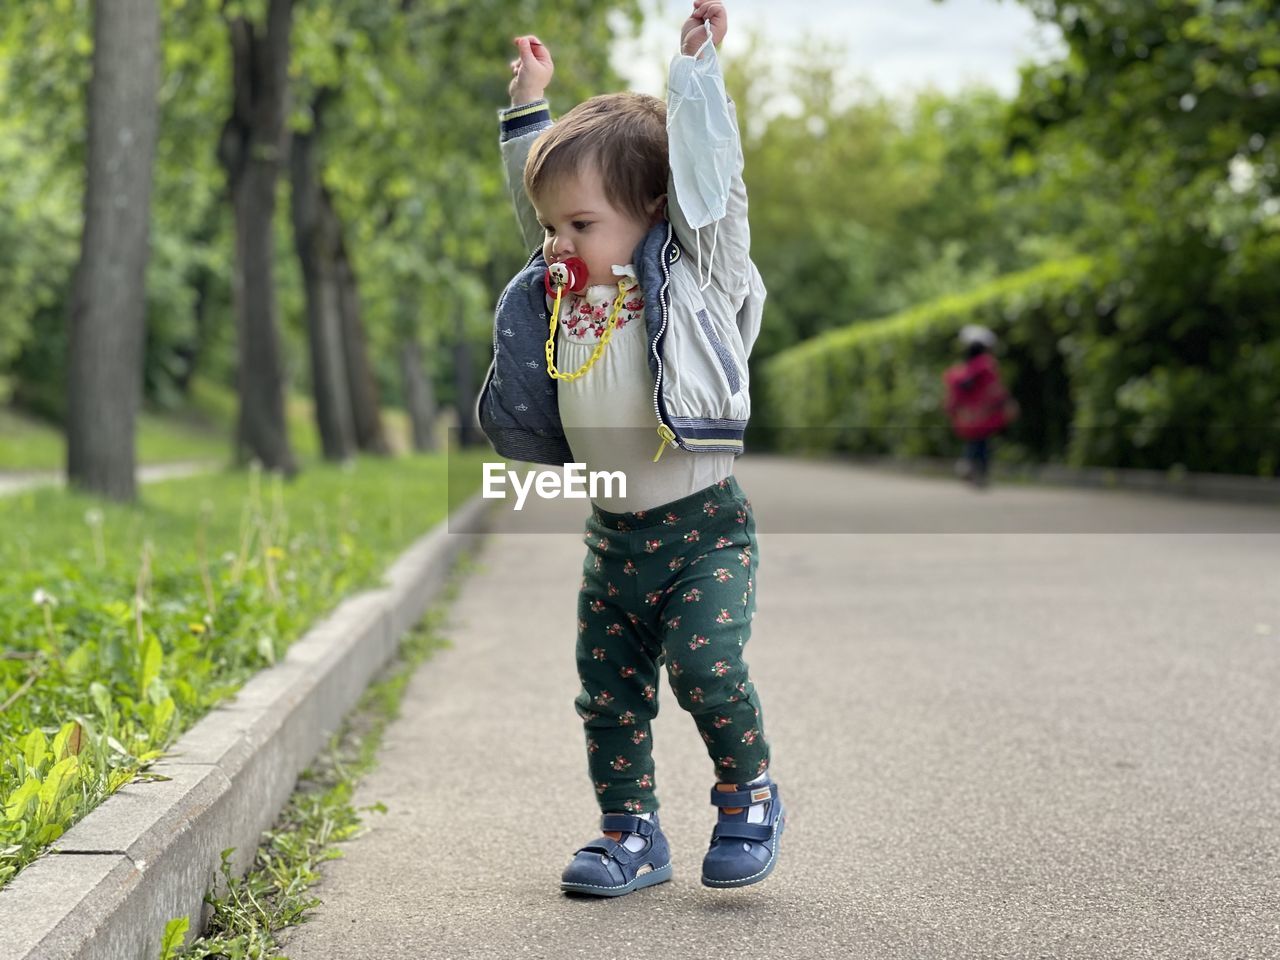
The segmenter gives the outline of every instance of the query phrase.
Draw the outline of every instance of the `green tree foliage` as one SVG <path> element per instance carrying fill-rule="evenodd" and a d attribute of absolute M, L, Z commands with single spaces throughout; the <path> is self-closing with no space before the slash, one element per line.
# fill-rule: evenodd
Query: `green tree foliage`
<path fill-rule="evenodd" d="M 0 354 L 0 370 L 12 365 L 15 391 L 22 405 L 56 419 L 62 415 L 64 394 L 65 322 L 71 275 L 78 254 L 86 140 L 85 97 L 92 57 L 91 6 L 86 0 L 45 0 L 9 6 L 0 27 L 0 96 L 7 108 L 0 115 Z M 201 338 L 223 342 L 224 359 L 215 369 L 227 377 L 232 332 L 223 320 L 229 307 L 229 279 L 224 252 L 229 245 L 222 205 L 223 182 L 215 160 L 219 118 L 226 108 L 228 69 L 224 28 L 206 0 L 164 0 L 164 80 L 160 94 L 162 118 L 156 165 L 151 265 L 148 274 L 147 391 L 152 399 L 173 401 L 197 356 L 209 356 Z"/>
<path fill-rule="evenodd" d="M 148 279 L 149 300 L 146 381 L 148 395 L 162 406 L 178 404 L 193 376 L 200 372 L 218 382 L 230 384 L 234 360 L 234 327 L 231 311 L 231 219 L 226 200 L 225 175 L 217 160 L 218 135 L 229 106 L 231 64 L 225 24 L 208 0 L 165 0 L 164 78 L 161 90 L 161 135 L 158 147 L 151 268 Z"/>
<path fill-rule="evenodd" d="M 335 91 L 323 174 L 345 224 L 362 289 L 365 319 L 385 396 L 394 402 L 399 392 L 394 343 L 411 332 L 431 351 L 462 335 L 487 344 L 488 313 L 498 289 L 524 258 L 503 188 L 496 144 L 496 110 L 505 103 L 512 35 L 536 31 L 554 45 L 563 63 L 552 98 L 559 112 L 587 96 L 621 86 L 608 60 L 617 31 L 634 29 L 640 15 L 636 0 L 574 0 L 548 8 L 531 0 L 406 0 L 398 3 L 311 1 L 299 4 L 294 35 L 294 128 L 307 129 L 312 94 L 323 87 Z M 0 142 L 0 364 L 21 404 L 56 418 L 63 412 L 66 299 L 79 241 L 85 140 L 84 99 L 92 55 L 89 0 L 35 0 L 9 6 L 0 25 Z M 230 66 L 224 11 L 263 12 L 252 3 L 223 4 L 220 0 L 164 0 L 164 69 L 148 296 L 147 392 L 152 402 L 177 402 L 194 372 L 229 385 L 234 371 L 235 334 L 231 308 L 231 223 L 217 149 L 230 98 Z M 296 388 L 305 384 L 301 289 L 285 216 L 278 219 L 278 286 L 290 372 Z M 438 348 L 432 363 L 448 397 L 447 360 Z"/>
<path fill-rule="evenodd" d="M 1280 114 L 1280 24 L 1267 0 L 1116 2 L 1112 0 L 1021 0 L 1062 32 L 1068 52 L 1059 62 L 1028 66 L 1015 104 L 983 89 L 894 100 L 848 81 L 837 53 L 806 43 L 802 65 L 784 73 L 760 47 L 726 64 L 730 89 L 739 106 L 752 206 L 753 251 L 771 292 L 756 361 L 834 327 L 889 316 L 1079 250 L 1092 256 L 1102 311 L 1083 314 L 1058 349 L 1081 377 L 1072 456 L 1082 462 L 1275 472 L 1280 360 L 1280 172 L 1275 131 Z M 525 256 L 503 191 L 493 111 L 505 101 L 512 35 L 534 31 L 553 47 L 559 68 L 550 97 L 558 114 L 588 95 L 620 87 L 608 64 L 612 43 L 641 16 L 637 0 L 571 0 L 549 7 L 530 0 L 307 0 L 297 5 L 292 128 L 307 131 L 316 91 L 333 91 L 324 126 L 323 169 L 355 267 L 370 347 L 384 400 L 400 401 L 399 345 L 419 342 L 443 403 L 457 402 L 450 366 L 468 344 L 473 381 L 487 358 L 489 312 L 496 293 Z M 89 0 L 36 0 L 8 6 L 0 31 L 0 373 L 26 406 L 59 413 L 67 294 L 79 236 L 84 155 L 84 91 L 90 63 Z M 148 302 L 147 391 L 153 402 L 180 397 L 193 373 L 229 385 L 234 367 L 235 332 L 230 309 L 231 234 L 216 143 L 229 106 L 230 74 L 222 0 L 164 0 L 165 71 Z M 302 291 L 286 217 L 280 217 L 277 283 L 292 386 L 306 387 Z"/>
<path fill-rule="evenodd" d="M 525 258 L 504 189 L 496 142 L 496 110 L 505 104 L 513 35 L 536 31 L 562 53 L 568 68 L 557 79 L 554 107 L 564 111 L 584 97 L 619 86 L 607 60 L 616 29 L 639 16 L 634 0 L 562 3 L 550 8 L 525 0 L 422 0 L 394 5 L 365 0 L 307 4 L 299 18 L 296 34 L 298 129 L 309 126 L 310 92 L 326 88 L 337 94 L 326 121 L 324 178 L 344 224 L 359 279 L 371 346 L 384 396 L 400 398 L 396 348 L 406 337 L 418 338 L 428 349 L 444 397 L 451 399 L 445 347 L 463 336 L 479 346 L 489 343 L 489 311 L 501 285 Z"/>
<path fill-rule="evenodd" d="M 770 290 L 766 322 L 756 349 L 758 360 L 833 327 L 887 315 L 933 298 L 981 284 L 999 274 L 1033 265 L 1052 253 L 1068 252 L 1063 236 L 1070 225 L 1058 210 L 1047 214 L 1040 206 L 1040 181 L 1019 175 L 1004 159 L 1009 104 L 992 91 L 975 87 L 953 96 L 930 90 L 910 100 L 890 99 L 866 84 L 849 87 L 838 51 L 806 44 L 804 59 L 782 76 L 763 68 L 762 44 L 726 64 L 728 86 L 737 104 L 744 141 L 745 176 L 752 201 L 752 252 Z"/>
<path fill-rule="evenodd" d="M 1026 70 L 1010 137 L 1020 167 L 1044 173 L 1089 212 L 1076 233 L 1081 244 L 1104 255 L 1100 267 L 1117 284 L 1118 306 L 1108 320 L 1090 320 L 1077 345 L 1091 374 L 1081 405 L 1076 441 L 1085 460 L 1119 465 L 1162 466 L 1178 462 L 1203 468 L 1268 473 L 1280 471 L 1280 313 L 1280 164 L 1280 23 L 1270 0 L 1205 3 L 1198 0 L 1165 0 L 1136 4 L 1097 0 L 1024 0 L 1039 17 L 1060 26 L 1070 51 L 1063 61 Z"/>
<path fill-rule="evenodd" d="M 17 367 L 23 398 L 29 407 L 60 414 L 64 390 L 65 322 L 71 274 L 78 254 L 87 133 L 84 95 L 91 67 L 92 35 L 88 4 L 64 1 L 55 3 L 10 4 L 0 22 L 0 175 L 0 341 L 0 369 Z"/>
<path fill-rule="evenodd" d="M 1003 295 L 962 314 L 1003 331 L 1010 352 L 1034 343 L 1036 363 L 1008 354 L 1014 372 L 1033 370 L 1070 400 L 1047 419 L 1034 409 L 1048 394 L 1019 383 L 1027 415 L 1019 426 L 1024 451 L 1085 464 L 1276 474 L 1280 467 L 1280 181 L 1275 133 L 1280 115 L 1280 23 L 1270 2 L 1024 0 L 1040 17 L 1062 29 L 1068 54 L 1058 62 L 1025 68 L 1022 90 L 1014 105 L 974 91 L 957 97 L 920 96 L 908 110 L 864 97 L 842 107 L 827 67 L 810 67 L 794 84 L 799 110 L 748 129 L 748 175 L 754 197 L 755 252 L 770 285 L 772 328 L 761 338 L 768 350 L 829 327 L 921 303 L 955 320 L 952 297 L 974 282 L 1044 261 L 1063 263 L 1076 250 L 1091 254 L 1088 282 L 1073 296 L 1073 313 L 1035 326 L 1041 337 L 1009 323 Z M 932 422 L 946 441 L 930 367 L 950 355 L 952 323 L 916 325 L 910 309 L 871 329 L 852 354 L 863 366 L 830 382 L 850 394 L 823 407 L 825 416 L 857 414 L 864 429 L 895 428 Z M 824 355 L 825 348 L 788 354 L 788 380 Z M 754 94 L 746 70 L 738 79 L 739 98 Z M 894 342 L 893 364 L 875 359 Z M 815 368 L 804 390 L 824 381 Z M 777 365 L 761 380 L 780 383 Z"/>

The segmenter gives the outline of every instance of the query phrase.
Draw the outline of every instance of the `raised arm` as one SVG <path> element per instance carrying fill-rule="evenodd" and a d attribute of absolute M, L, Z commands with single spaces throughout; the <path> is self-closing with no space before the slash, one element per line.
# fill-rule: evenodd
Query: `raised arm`
<path fill-rule="evenodd" d="M 500 139 L 508 190 L 526 246 L 531 248 L 542 243 L 543 230 L 523 187 L 523 173 L 526 158 L 535 138 L 552 123 L 549 105 L 544 95 L 554 73 L 554 64 L 548 48 L 532 35 L 513 39 L 519 55 L 511 62 L 513 78 L 509 86 L 512 107 L 500 111 Z"/>
<path fill-rule="evenodd" d="M 693 12 L 681 28 L 681 52 L 671 62 L 668 87 L 668 109 L 672 178 L 669 188 L 668 214 L 681 245 L 692 253 L 696 265 L 700 255 L 704 277 L 734 300 L 747 295 L 751 284 L 750 243 L 746 186 L 743 177 L 743 155 L 734 104 L 728 100 L 714 47 L 727 35 L 727 12 L 721 0 L 695 0 Z M 725 183 L 723 214 L 706 224 L 708 217 L 721 211 L 707 208 L 719 190 L 698 189 L 696 196 L 681 195 L 697 182 Z M 716 174 L 709 178 L 679 175 L 679 170 L 691 171 L 693 166 Z"/>
<path fill-rule="evenodd" d="M 727 11 L 723 0 L 694 0 L 692 13 L 681 26 L 681 52 L 688 56 L 696 56 L 706 40 L 706 32 L 708 25 L 711 30 L 711 39 L 716 48 L 722 43 L 727 33 Z"/>

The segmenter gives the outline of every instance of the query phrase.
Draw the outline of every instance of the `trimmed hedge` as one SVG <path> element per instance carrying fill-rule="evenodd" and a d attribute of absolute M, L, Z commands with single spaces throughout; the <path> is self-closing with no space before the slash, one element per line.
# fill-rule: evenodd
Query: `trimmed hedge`
<path fill-rule="evenodd" d="M 1081 257 L 1006 276 L 964 294 L 943 298 L 891 317 L 834 330 L 773 357 L 763 364 L 757 407 L 767 443 L 780 451 L 917 457 L 954 455 L 959 447 L 942 412 L 942 371 L 958 359 L 956 336 L 965 323 L 989 326 L 1002 339 L 998 353 L 1003 379 L 1022 407 L 1022 418 L 1006 432 L 1001 456 L 1014 460 L 1100 466 L 1274 475 L 1280 472 L 1280 338 L 1258 331 L 1199 357 L 1172 338 L 1125 337 L 1126 319 L 1136 311 L 1121 304 L 1118 291 L 1124 290 L 1094 258 Z"/>
<path fill-rule="evenodd" d="M 957 360 L 955 337 L 964 324 L 981 323 L 1001 336 L 1000 360 L 1003 378 L 1023 407 L 1023 418 L 1010 430 L 1010 438 L 1030 457 L 1050 459 L 1067 445 L 1072 414 L 1065 360 L 1058 344 L 1071 320 L 1099 307 L 1090 258 L 1079 258 L 1004 277 L 964 294 L 943 298 L 882 320 L 861 323 L 826 333 L 772 358 L 764 367 L 765 422 L 774 444 L 783 451 L 809 452 L 833 451 L 901 456 L 939 456 L 955 452 L 956 442 L 942 413 L 942 371 Z"/>

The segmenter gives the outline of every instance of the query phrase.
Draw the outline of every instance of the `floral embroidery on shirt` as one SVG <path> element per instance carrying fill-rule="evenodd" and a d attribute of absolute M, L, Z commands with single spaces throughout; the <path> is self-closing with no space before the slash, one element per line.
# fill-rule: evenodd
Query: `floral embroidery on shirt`
<path fill-rule="evenodd" d="M 609 284 L 592 285 L 582 294 L 571 294 L 562 305 L 562 323 L 567 336 L 571 339 L 593 343 L 602 337 L 607 327 L 613 304 L 617 296 L 617 287 Z M 633 275 L 623 279 L 630 295 L 624 302 L 616 323 L 616 330 L 620 330 L 631 322 L 644 319 L 644 298 Z M 548 309 L 552 307 L 554 300 L 548 297 Z"/>

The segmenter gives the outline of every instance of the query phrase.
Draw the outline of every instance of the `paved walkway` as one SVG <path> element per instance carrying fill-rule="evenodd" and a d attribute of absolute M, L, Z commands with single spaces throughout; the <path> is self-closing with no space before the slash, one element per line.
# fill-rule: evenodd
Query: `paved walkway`
<path fill-rule="evenodd" d="M 759 609 L 748 651 L 791 816 L 780 865 L 769 881 L 737 892 L 701 888 L 697 870 L 714 815 L 706 800 L 712 773 L 693 726 L 668 693 L 654 730 L 664 822 L 677 859 L 673 882 L 614 901 L 569 900 L 557 891 L 558 874 L 573 849 L 596 834 L 594 803 L 573 708 L 575 597 L 583 549 L 578 534 L 520 532 L 529 528 L 576 528 L 583 506 L 559 504 L 536 517 L 508 515 L 455 603 L 448 631 L 454 645 L 421 669 L 355 802 L 388 807 L 325 873 L 318 915 L 290 936 L 284 951 L 295 960 L 327 958 L 766 958 L 1275 958 L 1280 951 L 1280 513 L 1274 510 L 1043 488 L 999 488 L 981 495 L 949 482 L 749 457 L 737 469 L 761 523 Z M 1131 531 L 1079 537 L 1071 529 Z M 805 529 L 884 532 L 796 533 Z"/>

